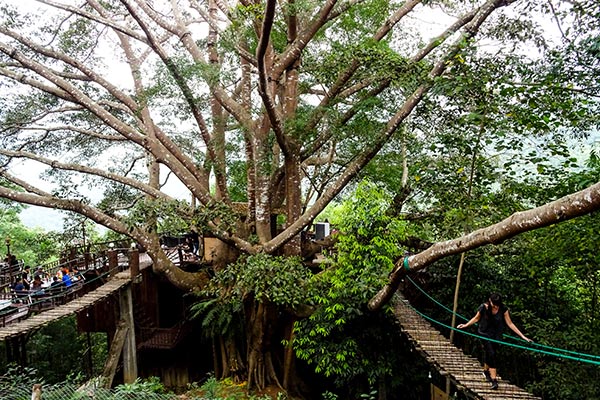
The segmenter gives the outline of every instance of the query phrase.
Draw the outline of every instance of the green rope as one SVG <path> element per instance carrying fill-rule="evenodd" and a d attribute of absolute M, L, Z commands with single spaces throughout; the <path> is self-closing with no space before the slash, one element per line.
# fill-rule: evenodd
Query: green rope
<path fill-rule="evenodd" d="M 596 361 L 585 358 L 571 356 L 563 354 L 559 354 L 545 350 L 535 349 L 528 346 L 513 344 L 472 333 L 450 326 L 434 319 L 420 312 L 407 302 L 404 303 L 419 315 L 427 320 L 451 330 L 459 332 L 466 335 L 493 342 L 508 346 L 526 350 L 539 353 L 550 355 L 567 359 L 588 363 L 595 365 L 600 365 L 600 361 Z"/>
<path fill-rule="evenodd" d="M 408 276 L 406 278 L 423 294 L 429 299 L 442 308 L 448 312 L 452 314 L 454 314 L 459 317 L 466 321 L 470 320 L 469 319 L 469 318 L 463 316 L 457 313 L 454 313 L 452 309 L 450 309 L 438 301 L 426 292 L 413 280 Z"/>
<path fill-rule="evenodd" d="M 534 346 L 550 350 L 552 351 L 546 351 L 540 350 L 539 352 L 565 358 L 575 359 L 580 361 L 582 357 L 593 359 L 600 359 L 600 356 L 592 354 L 578 352 L 533 342 L 529 342 L 515 336 L 507 334 L 503 334 L 503 337 L 527 343 L 530 345 L 525 347 L 521 346 L 519 347 L 534 351 L 539 351 L 531 348 L 530 346 Z M 407 278 L 419 291 L 436 304 L 445 310 L 467 321 L 470 319 L 454 312 L 431 296 L 426 292 L 413 280 L 407 276 Z M 453 328 L 450 329 L 471 335 L 467 332 Z M 571 354 L 578 357 L 567 356 L 559 353 Z M 499 342 L 510 346 L 511 344 L 504 342 Z M 437 323 L 441 324 L 443 323 L 439 322 Z M 478 337 L 477 335 L 473 335 Z"/>

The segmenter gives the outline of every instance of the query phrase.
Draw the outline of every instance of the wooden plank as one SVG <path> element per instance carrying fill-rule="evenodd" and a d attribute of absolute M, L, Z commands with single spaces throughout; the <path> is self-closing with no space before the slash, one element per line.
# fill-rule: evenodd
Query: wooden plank
<path fill-rule="evenodd" d="M 130 282 L 130 279 L 114 279 L 106 283 L 95 290 L 84 295 L 75 298 L 69 302 L 38 313 L 28 318 L 18 322 L 14 322 L 4 327 L 0 327 L 0 340 L 26 333 L 39 328 L 72 314 L 79 312 L 96 303 L 105 299 Z"/>
<path fill-rule="evenodd" d="M 128 330 L 125 321 L 121 320 L 117 327 L 117 329 L 109 351 L 102 376 L 103 380 L 103 386 L 108 389 L 111 388 L 117 368 L 120 356 L 124 346 Z"/>
<path fill-rule="evenodd" d="M 395 307 L 394 313 L 403 333 L 420 353 L 425 357 L 427 361 L 438 369 L 442 375 L 447 377 L 458 389 L 463 391 L 470 398 L 497 400 L 517 399 L 522 400 L 540 400 L 540 398 L 508 382 L 500 380 L 500 387 L 496 390 L 491 389 L 490 383 L 485 380 L 482 374 L 483 369 L 478 360 L 465 354 L 450 343 L 448 339 L 434 328 L 411 308 L 403 297 L 399 295 L 400 300 Z"/>

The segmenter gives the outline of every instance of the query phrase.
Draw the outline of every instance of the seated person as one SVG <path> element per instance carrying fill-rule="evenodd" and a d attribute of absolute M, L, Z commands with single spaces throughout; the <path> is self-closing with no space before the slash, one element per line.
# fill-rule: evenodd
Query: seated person
<path fill-rule="evenodd" d="M 13 289 L 16 292 L 23 292 L 25 289 L 25 285 L 24 287 L 23 281 L 21 277 L 17 277 L 16 281 L 14 282 Z"/>
<path fill-rule="evenodd" d="M 43 278 L 43 277 L 47 277 L 50 275 L 47 272 L 46 273 L 40 265 L 39 268 L 38 266 L 35 272 L 35 275 L 38 275 Z"/>
<path fill-rule="evenodd" d="M 62 274 L 62 281 L 63 283 L 67 288 L 71 286 L 72 285 L 72 281 L 67 268 L 65 267 L 64 266 L 61 270 Z"/>
<path fill-rule="evenodd" d="M 21 277 L 17 277 L 13 287 L 14 294 L 15 294 L 17 298 L 22 298 L 27 297 L 28 293 L 28 291 L 25 287 L 23 283 L 23 281 Z M 18 303 L 21 300 L 17 300 Z"/>
<path fill-rule="evenodd" d="M 63 282 L 56 276 L 55 275 L 52 279 L 52 282 L 50 286 L 50 290 L 54 292 L 57 292 L 61 290 L 64 286 Z"/>
<path fill-rule="evenodd" d="M 34 279 L 31 285 L 31 291 L 35 292 L 39 292 L 42 291 L 42 280 L 40 275 L 35 275 Z"/>

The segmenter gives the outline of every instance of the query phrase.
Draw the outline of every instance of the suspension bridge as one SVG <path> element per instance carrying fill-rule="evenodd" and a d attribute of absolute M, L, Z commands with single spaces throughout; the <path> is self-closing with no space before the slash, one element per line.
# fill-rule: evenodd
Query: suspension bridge
<path fill-rule="evenodd" d="M 415 310 L 401 294 L 397 294 L 397 299 L 394 310 L 395 315 L 401 326 L 403 332 L 415 347 L 429 363 L 437 369 L 441 375 L 450 379 L 457 389 L 462 391 L 468 398 L 477 399 L 502 400 L 514 399 L 523 400 L 542 400 L 537 397 L 521 388 L 499 378 L 500 384 L 498 389 L 492 390 L 489 382 L 485 381 L 482 374 L 482 367 L 478 360 L 465 354 L 455 346 L 426 320 L 420 315 Z"/>
<path fill-rule="evenodd" d="M 108 376 L 113 376 L 119 360 L 119 354 L 123 355 L 123 370 L 129 373 L 129 380 L 135 379 L 137 372 L 135 351 L 126 351 L 127 345 L 133 350 L 136 346 L 136 337 L 127 338 L 128 333 L 136 331 L 141 335 L 137 339 L 137 349 L 146 347 L 172 349 L 178 341 L 173 339 L 173 332 L 181 332 L 181 324 L 177 324 L 174 328 L 164 329 L 147 323 L 141 323 L 132 315 L 139 304 L 133 308 L 130 288 L 132 282 L 139 281 L 139 272 L 151 265 L 152 261 L 147 254 L 125 249 L 125 251 L 110 251 L 101 257 L 91 259 L 89 263 L 98 273 L 99 283 L 85 290 L 78 288 L 61 296 L 59 302 L 50 296 L 25 302 L 28 310 L 25 315 L 6 324 L 2 322 L 0 309 L 0 341 L 16 342 L 45 326 L 67 316 L 80 313 L 109 298 L 118 298 L 121 311 L 120 322 L 114 335 L 115 350 L 111 349 L 106 367 Z M 443 376 L 469 399 L 512 400 L 527 400 L 542 399 L 499 377 L 500 385 L 495 391 L 482 375 L 482 367 L 477 359 L 466 355 L 456 347 L 430 323 L 431 319 L 415 310 L 398 291 L 393 311 L 403 333 L 419 353 Z M 185 259 L 176 248 L 167 250 L 169 257 L 177 264 L 183 264 Z M 581 360 L 581 353 L 562 354 L 566 358 Z M 165 344 L 159 346 L 154 342 L 162 335 L 169 338 Z M 144 333 L 147 329 L 151 331 L 153 340 L 146 340 Z M 448 397 L 435 397 L 435 399 L 444 399 Z M 592 361 L 600 364 L 595 357 Z M 585 355 L 591 358 L 597 356 Z M 129 361 L 129 367 L 124 366 Z"/>

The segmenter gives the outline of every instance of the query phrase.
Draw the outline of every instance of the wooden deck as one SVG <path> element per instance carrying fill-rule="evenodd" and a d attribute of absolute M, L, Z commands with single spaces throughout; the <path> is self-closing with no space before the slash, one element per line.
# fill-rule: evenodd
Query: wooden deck
<path fill-rule="evenodd" d="M 525 400 L 541 400 L 541 399 L 510 383 L 498 377 L 499 385 L 498 390 L 492 390 L 490 383 L 485 380 L 482 374 L 482 367 L 478 360 L 465 354 L 459 349 L 453 346 L 448 339 L 433 327 L 410 306 L 405 298 L 398 294 L 398 301 L 394 311 L 396 317 L 400 324 L 402 329 L 414 346 L 426 359 L 429 363 L 436 367 L 440 374 L 449 378 L 459 390 L 463 391 L 468 397 L 475 399 L 504 400 L 514 399 Z"/>
<path fill-rule="evenodd" d="M 124 286 L 131 282 L 128 272 L 127 273 L 117 274 L 114 278 L 93 291 L 88 293 L 69 302 L 28 318 L 24 320 L 10 324 L 4 327 L 0 327 L 0 341 L 2 341 L 15 336 L 22 335 L 40 328 L 67 316 L 83 310 L 108 297 L 119 290 Z"/>
<path fill-rule="evenodd" d="M 38 310 L 42 312 L 33 316 L 27 312 L 28 306 L 23 308 L 25 314 L 16 318 L 11 313 L 11 317 L 15 320 L 4 326 L 0 327 L 0 341 L 31 332 L 67 316 L 83 310 L 105 299 L 118 291 L 123 287 L 131 282 L 130 260 L 127 256 L 115 253 L 110 268 L 114 270 L 118 267 L 123 272 L 118 272 L 113 275 L 108 277 L 110 280 L 94 290 L 82 296 L 77 297 L 73 296 L 68 303 L 57 305 L 52 305 L 46 311 Z M 152 265 L 152 261 L 146 252 L 138 255 L 137 270 L 139 271 Z"/>

